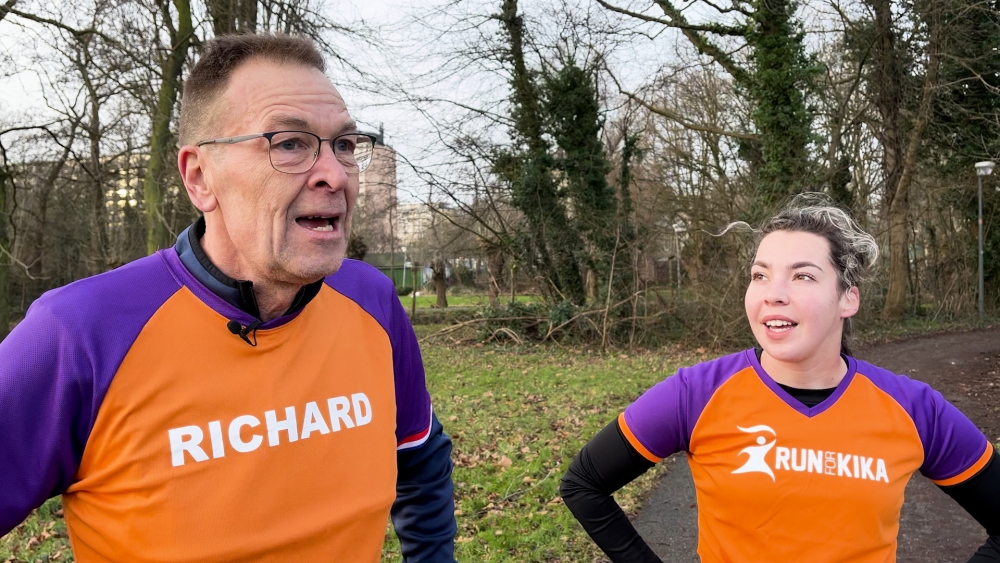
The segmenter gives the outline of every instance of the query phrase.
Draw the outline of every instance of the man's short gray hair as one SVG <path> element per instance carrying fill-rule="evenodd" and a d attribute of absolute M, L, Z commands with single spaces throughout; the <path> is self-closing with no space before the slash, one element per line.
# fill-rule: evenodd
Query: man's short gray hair
<path fill-rule="evenodd" d="M 207 127 L 211 126 L 216 107 L 234 71 L 250 60 L 266 60 L 281 64 L 292 64 L 325 71 L 325 60 L 313 42 L 307 38 L 278 34 L 241 34 L 219 36 L 205 43 L 201 57 L 185 81 L 179 121 L 179 140 L 182 145 L 195 143 Z"/>

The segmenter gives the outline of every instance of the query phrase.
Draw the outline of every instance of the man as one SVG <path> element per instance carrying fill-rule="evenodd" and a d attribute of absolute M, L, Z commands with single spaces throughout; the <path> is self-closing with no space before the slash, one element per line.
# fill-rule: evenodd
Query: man
<path fill-rule="evenodd" d="M 432 413 L 417 342 L 390 281 L 373 268 L 344 258 L 359 174 L 371 158 L 372 138 L 358 133 L 339 93 L 324 75 L 324 59 L 308 40 L 279 36 L 231 36 L 210 41 L 186 83 L 180 120 L 179 169 L 190 199 L 204 216 L 179 236 L 176 247 L 42 295 L 0 349 L 0 533 L 6 533 L 49 497 L 60 493 L 77 561 L 378 561 L 390 512 L 407 562 L 452 562 L 455 530 L 449 439 Z"/>

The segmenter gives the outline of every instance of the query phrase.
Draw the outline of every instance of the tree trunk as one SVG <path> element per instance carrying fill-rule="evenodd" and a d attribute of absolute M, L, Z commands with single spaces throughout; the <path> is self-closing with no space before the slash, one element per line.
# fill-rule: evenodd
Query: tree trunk
<path fill-rule="evenodd" d="M 765 216 L 773 212 L 774 207 L 792 194 L 804 191 L 811 179 L 810 153 L 807 149 L 810 142 L 812 114 L 807 106 L 805 92 L 811 82 L 814 71 L 805 55 L 804 33 L 799 33 L 795 16 L 797 2 L 790 0 L 755 0 L 750 24 L 745 35 L 748 45 L 752 48 L 749 56 L 754 70 L 748 81 L 747 90 L 753 104 L 752 118 L 759 137 L 759 161 L 755 162 L 756 198 L 753 206 L 758 216 Z"/>
<path fill-rule="evenodd" d="M 10 267 L 11 263 L 8 254 L 10 247 L 7 228 L 9 221 L 6 193 L 9 176 L 5 166 L 0 171 L 0 342 L 4 339 L 9 331 L 10 287 L 9 289 Z"/>
<path fill-rule="evenodd" d="M 527 145 L 526 150 L 512 159 L 507 175 L 513 186 L 513 204 L 525 215 L 534 248 L 529 260 L 552 285 L 558 297 L 582 305 L 585 301 L 583 278 L 579 269 L 578 256 L 583 255 L 583 243 L 568 218 L 553 178 L 554 167 L 548 152 L 548 144 L 543 137 L 543 114 L 539 93 L 524 59 L 524 22 L 518 11 L 517 0 L 503 0 L 501 14 L 497 16 L 508 36 L 512 76 L 514 130 L 519 140 Z"/>
<path fill-rule="evenodd" d="M 178 25 L 175 33 L 171 34 L 172 49 L 161 67 L 162 77 L 158 95 L 156 112 L 153 118 L 153 129 L 150 140 L 149 159 L 143 183 L 144 202 L 146 215 L 147 237 L 147 252 L 151 254 L 169 245 L 168 235 L 163 216 L 163 194 L 159 185 L 168 155 L 172 154 L 170 124 L 180 84 L 180 78 L 193 31 L 190 4 L 189 0 L 172 0 L 178 14 Z"/>
<path fill-rule="evenodd" d="M 502 252 L 494 250 L 487 254 L 487 271 L 489 278 L 488 286 L 489 290 L 489 301 L 491 306 L 497 307 L 500 290 L 498 275 L 502 274 L 504 267 L 504 256 Z"/>
<path fill-rule="evenodd" d="M 253 33 L 256 29 L 257 12 L 258 6 L 257 0 L 208 0 L 205 5 L 211 19 L 215 36 L 242 33 Z"/>
<path fill-rule="evenodd" d="M 448 308 L 447 297 L 447 265 L 444 259 L 438 256 L 433 259 L 431 267 L 432 271 L 432 279 L 435 285 L 436 297 L 436 307 L 441 308 Z"/>
<path fill-rule="evenodd" d="M 90 225 L 90 246 L 89 250 L 90 272 L 94 274 L 102 272 L 106 270 L 107 233 L 106 226 L 105 189 L 100 151 L 100 132 L 91 138 L 91 167 L 96 173 L 91 180 L 90 202 L 91 206 Z M 91 119 L 98 120 L 99 102 L 95 101 Z M 100 127 L 98 122 L 95 130 Z"/>
<path fill-rule="evenodd" d="M 890 0 L 876 0 L 871 3 L 876 16 L 876 35 L 874 49 L 878 71 L 874 79 L 880 83 L 875 100 L 883 119 L 883 129 L 879 137 L 883 145 L 886 180 L 887 218 L 889 238 L 889 268 L 886 300 L 882 312 L 883 321 L 895 321 L 901 318 L 905 311 L 909 258 L 908 234 L 909 230 L 909 191 L 913 180 L 923 133 L 929 121 L 936 87 L 940 55 L 939 50 L 941 28 L 937 1 L 930 2 L 926 16 L 929 33 L 927 68 L 921 92 L 918 110 L 905 145 L 900 130 L 900 107 L 904 101 L 902 85 L 905 71 L 894 43 Z"/>

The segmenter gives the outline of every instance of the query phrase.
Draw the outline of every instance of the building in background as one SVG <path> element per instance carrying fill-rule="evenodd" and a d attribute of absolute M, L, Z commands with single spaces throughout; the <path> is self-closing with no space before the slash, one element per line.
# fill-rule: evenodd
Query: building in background
<path fill-rule="evenodd" d="M 371 164 L 359 177 L 359 192 L 352 220 L 352 236 L 361 237 L 370 253 L 388 253 L 398 250 L 398 241 L 394 237 L 398 220 L 396 216 L 397 193 L 396 152 L 384 143 L 384 132 L 381 128 L 377 136 Z"/>
<path fill-rule="evenodd" d="M 434 213 L 428 205 L 423 203 L 402 203 L 397 205 L 398 222 L 396 228 L 397 241 L 403 246 L 414 247 L 434 224 Z"/>

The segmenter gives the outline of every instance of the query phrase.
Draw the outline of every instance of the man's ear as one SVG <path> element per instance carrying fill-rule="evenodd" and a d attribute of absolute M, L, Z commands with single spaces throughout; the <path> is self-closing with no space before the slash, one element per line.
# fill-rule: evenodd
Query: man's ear
<path fill-rule="evenodd" d="M 848 318 L 853 316 L 858 312 L 860 305 L 860 295 L 859 290 L 856 286 L 852 286 L 842 294 L 840 300 L 841 314 L 841 318 Z"/>
<path fill-rule="evenodd" d="M 194 206 L 203 213 L 211 212 L 217 207 L 218 202 L 212 190 L 208 185 L 206 167 L 208 163 L 204 149 L 191 145 L 186 145 L 181 147 L 178 153 L 178 169 L 188 195 Z"/>

